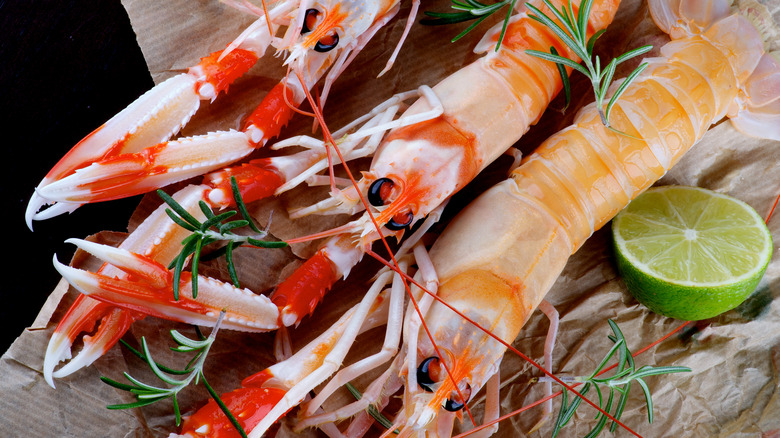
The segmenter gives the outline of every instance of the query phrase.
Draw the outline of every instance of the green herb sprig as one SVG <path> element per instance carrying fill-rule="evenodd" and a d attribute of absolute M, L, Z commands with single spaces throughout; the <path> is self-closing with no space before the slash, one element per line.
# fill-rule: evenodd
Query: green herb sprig
<path fill-rule="evenodd" d="M 568 1 L 568 8 L 562 7 L 560 11 L 548 0 L 543 0 L 544 4 L 549 8 L 559 24 L 532 4 L 527 4 L 528 9 L 532 12 L 529 17 L 543 24 L 549 28 L 583 61 L 584 66 L 554 52 L 550 53 L 532 50 L 525 51 L 530 55 L 569 67 L 582 73 L 591 80 L 594 91 L 598 113 L 603 124 L 609 128 L 609 115 L 615 103 L 633 81 L 649 64 L 644 63 L 637 67 L 620 85 L 611 97 L 604 109 L 604 103 L 617 66 L 630 59 L 646 53 L 652 49 L 652 45 L 646 45 L 632 50 L 611 60 L 606 66 L 602 69 L 600 57 L 594 56 L 593 51 L 596 40 L 604 33 L 604 29 L 597 32 L 588 39 L 587 35 L 588 19 L 594 0 L 585 0 L 580 6 L 578 13 L 574 13 L 572 1 Z M 570 101 L 569 80 L 567 74 L 560 74 L 566 91 L 566 98 L 567 106 Z"/>
<path fill-rule="evenodd" d="M 367 409 L 368 413 L 382 426 L 386 429 L 390 429 L 393 425 L 391 421 L 386 417 L 373 405 L 369 405 Z M 356 400 L 360 400 L 362 396 L 361 392 L 350 383 L 348 381 L 345 385 L 347 389 Z M 397 429 L 393 431 L 394 434 L 398 434 L 401 432 Z"/>
<path fill-rule="evenodd" d="M 214 327 L 209 336 L 205 337 L 198 331 L 200 339 L 194 340 L 187 337 L 175 330 L 171 330 L 171 336 L 179 346 L 170 348 L 175 352 L 196 353 L 183 370 L 178 370 L 159 364 L 152 358 L 145 337 L 141 339 L 142 352 L 130 347 L 126 342 L 121 341 L 133 354 L 144 360 L 159 379 L 171 387 L 165 388 L 144 383 L 125 372 L 124 376 L 131 384 L 122 383 L 103 376 L 99 377 L 103 382 L 115 388 L 133 393 L 138 401 L 132 403 L 109 405 L 107 409 L 127 409 L 145 406 L 168 398 L 172 398 L 177 427 L 181 425 L 181 415 L 177 397 L 179 392 L 193 382 L 197 383 L 202 381 L 208 392 L 228 418 L 242 437 L 246 438 L 246 433 L 216 392 L 208 383 L 203 373 L 203 369 L 207 355 L 214 341 L 225 313 L 224 309 L 220 314 Z M 171 377 L 167 374 L 185 376 L 182 380 Z"/>
<path fill-rule="evenodd" d="M 583 61 L 584 66 L 558 54 L 554 48 L 550 47 L 550 53 L 536 50 L 526 50 L 528 54 L 556 63 L 563 83 L 566 101 L 564 111 L 571 101 L 571 88 L 569 79 L 564 67 L 569 67 L 580 72 L 589 78 L 593 87 L 598 113 L 603 124 L 610 129 L 609 116 L 614 105 L 627 88 L 648 65 L 644 63 L 637 67 L 621 84 L 605 105 L 605 101 L 617 66 L 628 60 L 646 53 L 652 49 L 652 45 L 646 45 L 630 51 L 613 59 L 603 68 L 599 57 L 593 53 L 596 40 L 604 33 L 603 29 L 588 38 L 587 33 L 588 20 L 594 0 L 584 0 L 575 15 L 572 0 L 568 0 L 568 7 L 563 7 L 559 10 L 548 0 L 543 0 L 544 4 L 550 9 L 554 19 L 547 15 L 530 3 L 525 3 L 530 12 L 529 17 L 545 25 Z M 498 51 L 513 11 L 516 0 L 504 0 L 488 5 L 475 0 L 452 0 L 452 8 L 462 12 L 454 13 L 424 12 L 433 19 L 422 19 L 421 24 L 434 25 L 444 25 L 473 20 L 477 20 L 453 39 L 453 43 L 463 37 L 489 16 L 510 5 L 504 21 L 502 31 L 496 46 Z"/>
<path fill-rule="evenodd" d="M 240 288 L 233 259 L 233 250 L 246 243 L 254 246 L 266 248 L 278 248 L 287 246 L 287 242 L 262 240 L 268 235 L 267 230 L 260 230 L 253 222 L 244 203 L 236 182 L 235 177 L 231 177 L 231 185 L 234 198 L 238 209 L 243 219 L 224 222 L 237 214 L 236 210 L 231 210 L 215 215 L 207 204 L 201 200 L 198 205 L 206 217 L 206 221 L 201 222 L 193 216 L 170 196 L 160 189 L 157 193 L 169 207 L 165 211 L 174 222 L 192 233 L 182 241 L 183 248 L 176 258 L 169 264 L 168 269 L 174 269 L 173 288 L 174 299 L 179 300 L 180 289 L 179 285 L 182 272 L 190 256 L 192 256 L 191 268 L 192 294 L 193 298 L 197 297 L 198 264 L 201 259 L 201 252 L 207 245 L 220 241 L 227 241 L 226 245 L 210 254 L 213 258 L 225 254 L 229 274 L 234 285 Z M 231 230 L 248 226 L 257 234 L 253 236 L 245 236 L 236 234 Z"/>
<path fill-rule="evenodd" d="M 614 334 L 607 337 L 615 343 L 593 373 L 588 376 L 573 378 L 573 382 L 584 383 L 580 394 L 584 395 L 594 388 L 597 394 L 599 406 L 619 421 L 625 408 L 632 382 L 636 382 L 643 391 L 648 411 L 648 420 L 651 424 L 653 420 L 653 404 L 649 388 L 643 379 L 650 376 L 683 372 L 690 372 L 691 368 L 676 366 L 668 366 L 662 367 L 644 366 L 637 369 L 631 353 L 627 347 L 625 338 L 615 321 L 607 320 Z M 582 398 L 576 397 L 569 403 L 569 392 L 565 387 L 562 392 L 561 408 L 555 422 L 552 437 L 556 437 L 560 431 L 571 419 L 581 403 Z M 597 422 L 595 426 L 585 437 L 592 438 L 600 434 L 609 420 L 603 413 L 599 412 L 596 417 Z M 614 375 L 607 377 L 599 377 L 609 362 L 617 353 L 617 362 Z M 618 424 L 613 421 L 610 427 L 610 431 L 614 432 Z M 608 391 L 608 396 L 605 403 L 604 398 L 604 390 Z M 615 401 L 616 392 L 620 397 Z"/>
<path fill-rule="evenodd" d="M 431 18 L 426 18 L 419 21 L 424 25 L 446 25 L 468 21 L 475 20 L 471 25 L 451 40 L 451 42 L 456 42 L 470 32 L 483 21 L 506 6 L 510 6 L 505 17 L 501 33 L 496 46 L 495 50 L 498 51 L 508 26 L 511 15 L 517 0 L 502 0 L 492 4 L 485 4 L 475 0 L 466 0 L 462 2 L 458 0 L 452 0 L 451 8 L 462 12 L 448 13 L 442 13 L 429 11 L 425 11 L 424 14 Z"/>

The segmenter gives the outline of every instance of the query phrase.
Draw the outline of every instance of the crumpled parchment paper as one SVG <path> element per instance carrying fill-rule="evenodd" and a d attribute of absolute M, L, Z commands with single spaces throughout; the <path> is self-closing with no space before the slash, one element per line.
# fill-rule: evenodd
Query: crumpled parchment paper
<path fill-rule="evenodd" d="M 636 358 L 637 364 L 690 366 L 693 372 L 646 379 L 653 394 L 655 421 L 649 426 L 641 390 L 634 388 L 622 420 L 642 436 L 729 437 L 780 437 L 780 299 L 780 263 L 775 256 L 756 292 L 741 306 L 715 318 L 688 324 L 683 330 Z M 48 337 L 76 295 L 64 281 L 55 289 L 35 322 L 0 359 L 0 410 L 4 413 L 2 436 L 134 436 L 164 436 L 175 430 L 170 402 L 160 402 L 141 409 L 118 411 L 105 410 L 106 405 L 131 401 L 127 394 L 101 383 L 100 374 L 119 380 L 123 371 L 150 382 L 155 381 L 141 362 L 117 346 L 90 367 L 57 382 L 55 391 L 44 382 L 41 370 Z M 552 369 L 561 376 L 589 375 L 610 347 L 608 317 L 618 322 L 634 352 L 684 323 L 651 313 L 629 295 L 615 270 L 608 229 L 601 229 L 573 257 L 547 297 L 560 312 L 561 326 Z M 394 68 L 382 78 L 376 79 L 399 38 L 409 11 L 406 3 L 396 19 L 383 29 L 337 82 L 324 110 L 330 127 L 338 127 L 398 92 L 434 83 L 477 57 L 470 49 L 487 29 L 485 25 L 454 45 L 447 41 L 461 30 L 456 27 L 428 27 L 415 24 Z M 197 63 L 199 57 L 222 48 L 253 19 L 213 0 L 155 2 L 147 0 L 124 0 L 125 5 L 156 83 Z M 780 143 L 746 137 L 725 122 L 717 125 L 658 183 L 702 186 L 740 198 L 766 217 L 780 189 Z M 230 95 L 202 108 L 181 135 L 192 135 L 220 129 L 238 128 L 241 120 L 285 72 L 280 59 L 269 55 L 231 88 Z M 207 363 L 206 374 L 217 391 L 225 392 L 237 386 L 242 378 L 273 363 L 273 336 L 235 333 L 222 330 Z M 616 19 L 597 45 L 599 54 L 609 58 L 643 44 L 661 45 L 667 40 L 650 19 L 644 1 L 625 0 Z M 359 299 L 379 265 L 366 259 L 345 281 L 338 284 L 318 310 L 290 334 L 296 347 L 302 346 Z M 242 284 L 258 291 L 267 290 L 312 250 L 309 246 L 274 252 L 241 249 L 238 257 Z M 271 232 L 282 238 L 328 227 L 345 220 L 342 216 L 307 222 L 304 228 L 286 219 L 286 208 L 326 196 L 326 189 L 300 189 L 289 195 L 251 207 L 261 223 L 274 211 Z M 541 373 L 509 352 L 502 363 L 502 414 L 541 398 L 542 386 L 530 382 Z M 593 99 L 587 83 L 575 75 L 572 107 L 563 115 L 561 98 L 556 100 L 542 119 L 515 147 L 527 153 L 551 133 L 569 124 L 577 108 Z M 173 344 L 166 332 L 174 328 L 193 336 L 191 327 L 150 318 L 136 323 L 124 339 L 137 346 L 142 336 L 152 341 L 155 358 L 164 363 L 184 363 L 166 349 Z M 511 159 L 501 158 L 452 201 L 443 222 L 478 193 L 505 176 Z M 539 360 L 548 321 L 537 311 L 513 346 Z M 498 436 L 516 436 L 529 430 L 542 416 L 538 407 L 501 423 Z M 594 409 L 583 406 L 562 436 L 584 436 L 593 425 Z M 209 398 L 203 386 L 183 390 L 179 400 L 185 415 L 202 405 Z M 147 195 L 129 224 L 131 230 L 159 201 Z M 297 117 L 282 134 L 311 133 L 311 119 Z M 123 237 L 122 233 L 102 232 L 92 238 L 116 245 Z M 95 270 L 96 262 L 79 251 L 72 264 Z M 447 0 L 423 2 L 422 10 L 447 11 Z M 205 273 L 224 277 L 224 266 L 216 261 L 201 270 Z M 369 342 L 358 342 L 354 357 L 378 347 Z M 780 238 L 780 217 L 768 221 L 774 239 Z M 550 436 L 550 422 L 529 436 Z M 778 22 L 780 1 L 767 2 Z M 479 394 L 473 408 L 478 418 L 483 394 Z M 619 70 L 616 76 L 624 76 L 634 63 Z M 629 436 L 628 432 L 618 429 L 614 436 Z M 472 428 L 467 417 L 461 427 Z"/>

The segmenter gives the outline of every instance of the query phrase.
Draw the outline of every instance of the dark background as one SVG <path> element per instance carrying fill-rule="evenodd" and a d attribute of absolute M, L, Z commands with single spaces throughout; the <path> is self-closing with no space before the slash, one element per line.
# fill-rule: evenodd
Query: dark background
<path fill-rule="evenodd" d="M 83 237 L 104 229 L 124 231 L 131 213 L 139 201 L 140 197 L 83 207 L 72 214 L 34 223 L 34 233 L 25 226 L 24 211 L 34 188 L 53 165 L 79 140 L 130 103 L 153 84 L 126 13 L 119 0 L 35 1 L 0 1 L 0 129 L 3 154 L 0 187 L 4 203 L 11 209 L 2 216 L 3 254 L 0 289 L 0 352 L 4 352 L 34 319 L 49 294 L 61 278 L 52 265 L 53 254 L 67 264 L 75 248 L 62 242 L 69 237 Z"/>

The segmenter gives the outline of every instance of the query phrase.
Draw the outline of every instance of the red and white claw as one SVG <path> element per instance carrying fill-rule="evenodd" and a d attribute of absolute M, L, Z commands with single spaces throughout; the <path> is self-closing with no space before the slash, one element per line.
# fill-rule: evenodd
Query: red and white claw
<path fill-rule="evenodd" d="M 129 312 L 106 303 L 91 299 L 84 295 L 80 295 L 71 307 L 53 334 L 48 344 L 43 367 L 44 378 L 50 386 L 55 387 L 53 379 L 66 377 L 74 372 L 91 364 L 100 357 L 118 341 L 134 321 L 140 316 L 135 312 Z M 83 347 L 77 356 L 55 372 L 54 369 L 62 359 L 71 359 L 71 348 L 78 335 L 83 332 L 91 332 L 97 323 L 101 323 L 93 336 L 87 335 L 83 337 Z"/>
<path fill-rule="evenodd" d="M 140 194 L 221 168 L 246 156 L 254 150 L 254 146 L 245 132 L 235 131 L 226 131 L 165 142 L 135 153 L 124 154 L 96 162 L 73 173 L 36 190 L 36 196 L 57 202 L 76 204 L 107 201 Z"/>
<path fill-rule="evenodd" d="M 77 170 L 85 168 L 96 162 L 106 162 L 128 154 L 138 154 L 136 161 L 145 156 L 157 165 L 153 167 L 156 175 L 164 167 L 174 167 L 167 161 L 168 157 L 158 157 L 160 146 L 181 129 L 198 109 L 201 100 L 214 100 L 220 92 L 225 92 L 230 84 L 249 70 L 265 52 L 271 41 L 271 36 L 265 20 L 259 20 L 250 27 L 251 32 L 241 37 L 241 45 L 225 53 L 220 51 L 203 58 L 187 72 L 170 78 L 154 87 L 79 142 L 51 169 L 38 186 L 27 207 L 26 216 L 28 227 L 32 228 L 32 221 L 45 219 L 73 210 L 85 202 L 94 202 L 93 196 L 83 193 L 86 187 L 93 183 L 93 178 L 111 178 L 112 172 L 120 172 L 112 177 L 119 180 L 120 185 L 127 185 L 132 172 L 137 172 L 137 162 L 127 164 L 123 167 L 115 163 L 108 169 L 93 169 L 79 177 L 72 177 Z M 114 199 L 120 196 L 113 194 L 104 194 L 103 185 L 97 184 L 96 200 Z M 44 206 L 56 203 L 67 204 L 40 211 Z M 141 153 L 151 147 L 151 152 Z M 177 166 L 184 167 L 186 162 Z"/>
<path fill-rule="evenodd" d="M 74 303 L 55 329 L 50 340 L 44 362 L 44 378 L 53 387 L 53 378 L 62 378 L 89 365 L 102 355 L 118 341 L 134 321 L 147 316 L 111 305 L 80 294 Z M 180 250 L 180 243 L 189 232 L 175 224 L 165 213 L 165 205 L 161 205 L 150 215 L 120 244 L 120 248 L 135 252 L 142 253 L 147 257 L 165 263 L 171 262 Z M 191 185 L 186 187 L 173 195 L 175 200 L 199 220 L 205 220 L 204 216 L 198 205 L 207 187 Z M 83 345 L 77 355 L 57 371 L 53 370 L 59 362 L 71 358 L 71 348 L 80 334 L 92 332 L 97 324 L 98 328 L 92 336 L 83 336 Z M 116 278 L 122 278 L 127 274 L 112 266 L 105 263 L 97 272 Z"/>
<path fill-rule="evenodd" d="M 121 249 L 77 239 L 68 239 L 69 242 L 129 274 L 128 278 L 120 279 L 67 266 L 54 259 L 54 266 L 70 284 L 84 294 L 118 307 L 166 319 L 204 326 L 214 326 L 220 311 L 224 309 L 227 313 L 222 325 L 226 329 L 259 332 L 277 329 L 279 313 L 277 308 L 268 297 L 199 275 L 197 300 L 192 297 L 191 275 L 182 275 L 180 282 L 180 295 L 177 301 L 173 295 L 173 273 L 164 266 L 144 256 Z"/>

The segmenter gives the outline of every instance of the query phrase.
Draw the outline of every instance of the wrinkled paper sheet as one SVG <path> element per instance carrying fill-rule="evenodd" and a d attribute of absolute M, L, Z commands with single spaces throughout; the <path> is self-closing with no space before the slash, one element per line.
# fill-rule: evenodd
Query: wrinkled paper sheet
<path fill-rule="evenodd" d="M 693 323 L 653 349 L 637 357 L 637 364 L 689 366 L 694 372 L 646 379 L 653 393 L 655 421 L 649 426 L 642 392 L 634 387 L 622 420 L 643 436 L 728 437 L 780 437 L 780 393 L 778 386 L 780 354 L 780 261 L 776 255 L 756 292 L 741 307 L 709 320 Z M 116 346 L 92 366 L 58 382 L 55 391 L 44 382 L 41 372 L 44 352 L 53 329 L 76 295 L 61 281 L 33 325 L 22 334 L 0 360 L 2 436 L 90 437 L 95 436 L 165 436 L 174 430 L 171 402 L 160 402 L 139 410 L 107 411 L 106 405 L 133 401 L 127 395 L 99 381 L 101 375 L 121 380 L 123 371 L 150 383 L 156 382 L 142 362 Z M 608 317 L 618 322 L 634 352 L 683 324 L 651 313 L 628 294 L 616 272 L 607 228 L 597 232 L 573 257 L 547 297 L 560 311 L 561 326 L 553 364 L 554 371 L 561 376 L 589 375 L 610 347 Z M 394 68 L 382 78 L 376 79 L 401 34 L 410 5 L 405 4 L 397 18 L 378 34 L 337 83 L 324 110 L 330 127 L 338 127 L 395 93 L 434 83 L 477 57 L 470 49 L 486 30 L 485 25 L 454 45 L 447 41 L 463 27 L 428 27 L 415 24 Z M 172 1 L 123 0 L 156 83 L 197 63 L 199 57 L 222 48 L 253 20 L 213 0 Z M 725 122 L 714 127 L 658 184 L 698 185 L 743 199 L 765 217 L 780 189 L 780 143 L 744 137 Z M 240 121 L 284 74 L 280 59 L 269 55 L 232 87 L 229 95 L 203 107 L 183 132 L 183 136 L 239 127 Z M 237 386 L 242 378 L 273 364 L 272 335 L 253 335 L 223 331 L 219 336 L 204 370 L 212 385 L 223 393 Z M 610 57 L 647 43 L 660 47 L 666 40 L 650 19 L 644 2 L 625 0 L 613 25 L 597 44 L 600 55 Z M 359 299 L 379 265 L 366 259 L 345 282 L 340 282 L 322 305 L 291 334 L 295 347 L 302 346 Z M 296 247 L 291 250 L 239 250 L 241 284 L 259 292 L 267 290 L 312 251 L 312 247 Z M 286 209 L 325 197 L 326 189 L 298 189 L 291 194 L 253 207 L 258 221 L 265 223 L 273 210 L 272 233 L 281 238 L 327 228 L 346 220 L 338 216 L 292 223 L 286 216 Z M 541 373 L 509 352 L 502 363 L 502 414 L 540 399 L 542 386 L 529 382 Z M 575 76 L 573 107 L 562 115 L 563 100 L 557 99 L 542 119 L 516 146 L 526 153 L 552 133 L 570 123 L 576 108 L 593 99 L 587 83 Z M 124 339 L 136 346 L 143 335 L 152 341 L 154 355 L 161 362 L 185 364 L 166 349 L 173 344 L 167 333 L 173 327 L 194 337 L 190 326 L 149 319 L 136 323 Z M 444 221 L 478 193 L 505 176 L 512 159 L 502 157 L 450 204 Z M 538 311 L 513 346 L 540 361 L 548 321 Z M 515 436 L 530 429 L 541 417 L 538 407 L 501 423 L 498 436 Z M 594 409 L 583 406 L 562 436 L 583 436 L 593 425 Z M 179 400 L 185 415 L 200 407 L 209 396 L 201 385 L 183 390 Z M 312 133 L 311 119 L 298 116 L 282 134 Z M 160 201 L 148 195 L 130 222 L 130 230 Z M 380 347 L 370 342 L 359 342 L 347 361 Z M 123 233 L 103 232 L 92 238 L 114 244 L 122 240 Z M 79 252 L 72 264 L 96 270 L 96 262 Z M 422 10 L 447 11 L 447 0 L 423 2 Z M 224 267 L 218 262 L 204 267 L 205 273 L 224 277 Z M 780 240 L 780 217 L 768 222 L 775 240 Z M 483 394 L 471 404 L 479 422 Z M 530 436 L 550 436 L 550 422 Z M 780 1 L 772 0 L 775 22 L 779 22 Z M 349 400 L 341 395 L 325 408 Z M 461 428 L 471 428 L 467 417 Z M 615 436 L 630 435 L 619 429 Z M 367 336 L 382 337 L 376 330 Z M 626 67 L 615 76 L 625 76 Z"/>

